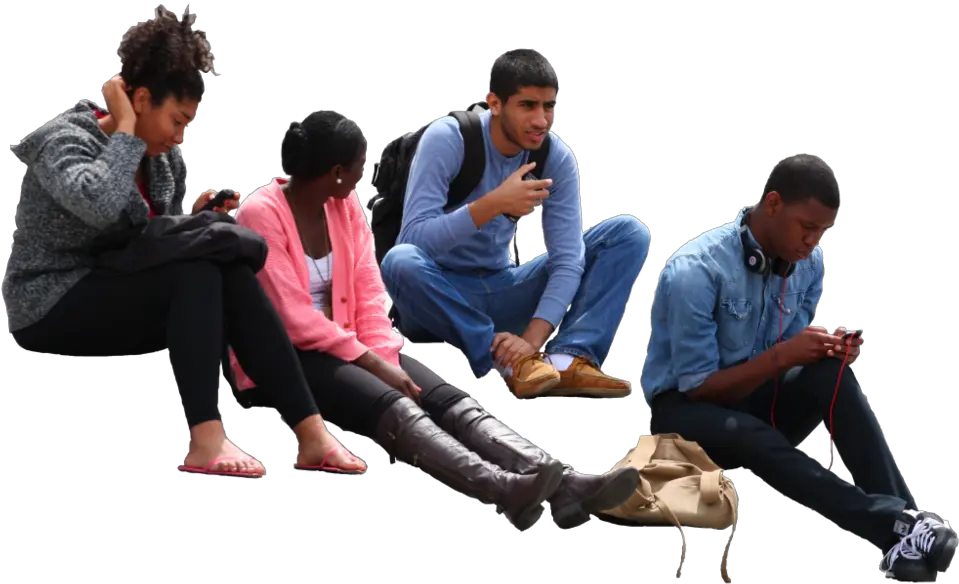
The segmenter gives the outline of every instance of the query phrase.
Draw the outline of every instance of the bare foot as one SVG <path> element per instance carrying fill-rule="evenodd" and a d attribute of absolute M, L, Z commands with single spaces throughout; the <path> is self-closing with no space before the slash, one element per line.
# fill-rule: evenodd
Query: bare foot
<path fill-rule="evenodd" d="M 327 431 L 323 431 L 324 436 L 319 436 L 308 441 L 300 440 L 300 450 L 296 457 L 296 464 L 305 467 L 322 465 L 349 471 L 366 472 L 366 463 L 360 458 L 352 453 L 334 436 Z"/>
<path fill-rule="evenodd" d="M 191 439 L 189 451 L 184 461 L 184 466 L 194 469 L 203 469 L 208 471 L 238 473 L 255 476 L 262 476 L 267 472 L 261 463 L 240 449 L 227 438 L 223 429 L 222 423 L 218 421 L 210 421 L 198 425 L 191 429 Z"/>

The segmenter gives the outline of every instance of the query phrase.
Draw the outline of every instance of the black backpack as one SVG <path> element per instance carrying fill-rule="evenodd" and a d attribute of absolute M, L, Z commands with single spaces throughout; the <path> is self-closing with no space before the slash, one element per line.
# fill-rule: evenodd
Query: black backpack
<path fill-rule="evenodd" d="M 378 192 L 366 205 L 371 212 L 371 227 L 374 239 L 376 261 L 380 264 L 384 256 L 395 244 L 401 229 L 406 189 L 412 160 L 421 137 L 429 124 L 414 132 L 406 134 L 392 141 L 384 148 L 380 161 L 374 165 L 372 183 Z M 447 114 L 458 120 L 465 147 L 464 160 L 459 172 L 450 185 L 447 202 L 444 208 L 448 210 L 462 203 L 479 183 L 485 170 L 485 155 L 486 149 L 478 109 L 488 109 L 486 102 L 476 102 L 464 111 L 454 111 Z M 530 152 L 528 161 L 537 163 L 531 174 L 541 179 L 550 147 L 548 132 L 541 148 Z M 515 262 L 519 265 L 518 247 L 514 238 Z"/>

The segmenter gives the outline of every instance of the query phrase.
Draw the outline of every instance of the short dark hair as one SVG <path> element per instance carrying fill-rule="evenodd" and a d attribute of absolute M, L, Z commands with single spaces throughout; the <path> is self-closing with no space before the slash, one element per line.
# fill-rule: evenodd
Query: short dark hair
<path fill-rule="evenodd" d="M 124 35 L 118 50 L 122 65 L 120 75 L 132 90 L 142 87 L 149 89 L 154 104 L 158 105 L 171 95 L 180 100 L 187 98 L 201 101 L 204 91 L 204 84 L 200 72 L 213 72 L 213 57 L 205 32 L 191 30 L 197 15 L 189 13 L 189 7 L 184 13 L 182 21 L 172 12 L 160 5 L 155 10 L 155 18 L 131 27 Z"/>
<path fill-rule="evenodd" d="M 832 169 L 818 156 L 807 154 L 798 154 L 782 160 L 775 166 L 768 178 L 763 193 L 763 199 L 769 192 L 776 191 L 786 204 L 814 199 L 826 207 L 832 209 L 838 209 L 840 205 L 840 195 L 838 183 Z"/>
<path fill-rule="evenodd" d="M 367 144 L 365 137 L 356 123 L 335 111 L 318 111 L 311 114 L 302 122 L 293 122 L 287 132 L 283 141 L 281 151 L 283 171 L 291 177 L 306 179 L 317 178 L 327 173 L 336 165 L 348 167 L 357 161 L 359 154 Z"/>
<path fill-rule="evenodd" d="M 550 87 L 558 91 L 558 78 L 552 66 L 544 56 L 532 49 L 516 49 L 507 52 L 497 58 L 492 67 L 490 79 L 490 92 L 496 95 L 503 103 L 507 102 L 509 97 L 518 93 L 521 87 Z"/>

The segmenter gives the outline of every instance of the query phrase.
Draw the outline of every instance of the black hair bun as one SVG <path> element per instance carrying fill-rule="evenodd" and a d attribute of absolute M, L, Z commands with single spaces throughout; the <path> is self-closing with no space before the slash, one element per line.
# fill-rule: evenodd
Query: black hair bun
<path fill-rule="evenodd" d="M 287 131 L 282 144 L 281 154 L 283 172 L 290 176 L 299 175 L 302 168 L 304 155 L 307 147 L 307 135 L 301 123 L 299 122 L 293 122 Z"/>

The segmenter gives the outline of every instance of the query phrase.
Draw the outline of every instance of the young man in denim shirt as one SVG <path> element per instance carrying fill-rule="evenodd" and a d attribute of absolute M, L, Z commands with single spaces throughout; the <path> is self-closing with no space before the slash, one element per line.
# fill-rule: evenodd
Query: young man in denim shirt
<path fill-rule="evenodd" d="M 651 433 L 676 433 L 699 443 L 722 468 L 745 467 L 783 494 L 879 547 L 884 555 L 879 567 L 888 577 L 909 581 L 927 581 L 948 567 L 957 545 L 957 536 L 935 513 L 919 512 L 889 450 L 879 424 L 849 366 L 858 357 L 863 339 L 810 326 L 823 290 L 823 255 L 818 241 L 836 219 L 840 202 L 838 185 L 830 167 L 816 156 L 798 155 L 783 160 L 773 169 L 757 206 L 742 210 L 733 222 L 703 233 L 679 249 L 668 261 L 659 280 L 652 311 L 652 332 L 641 383 L 652 412 Z M 835 444 L 855 483 L 847 483 L 796 448 L 819 424 L 831 422 Z"/>

